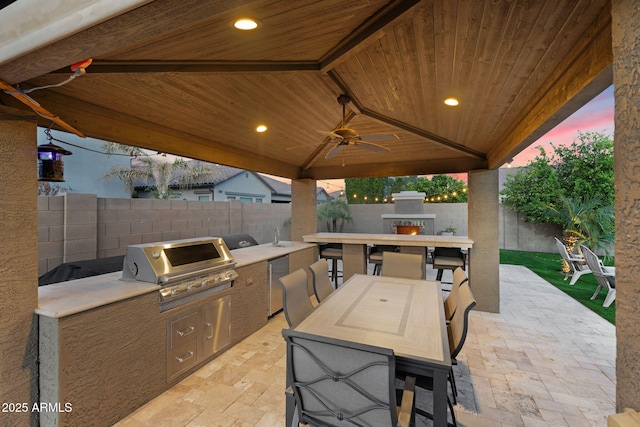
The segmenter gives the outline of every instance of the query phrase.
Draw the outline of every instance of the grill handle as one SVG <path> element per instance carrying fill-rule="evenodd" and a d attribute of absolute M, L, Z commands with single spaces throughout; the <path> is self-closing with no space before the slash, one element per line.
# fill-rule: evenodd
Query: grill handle
<path fill-rule="evenodd" d="M 158 277 L 158 281 L 163 284 L 169 283 L 171 281 L 175 281 L 175 282 L 193 277 L 197 274 L 198 275 L 204 275 L 209 273 L 213 273 L 224 270 L 224 268 L 230 268 L 234 267 L 236 263 L 234 262 L 223 265 L 225 267 L 217 266 L 208 268 L 200 269 L 196 269 L 180 274 L 170 275 L 163 275 Z"/>

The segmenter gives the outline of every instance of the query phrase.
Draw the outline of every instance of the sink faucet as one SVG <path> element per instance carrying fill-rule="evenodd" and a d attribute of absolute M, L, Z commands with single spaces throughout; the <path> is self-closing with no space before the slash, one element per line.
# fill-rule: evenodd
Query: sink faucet
<path fill-rule="evenodd" d="M 275 226 L 274 239 L 273 245 L 276 246 L 279 244 L 279 228 Z"/>

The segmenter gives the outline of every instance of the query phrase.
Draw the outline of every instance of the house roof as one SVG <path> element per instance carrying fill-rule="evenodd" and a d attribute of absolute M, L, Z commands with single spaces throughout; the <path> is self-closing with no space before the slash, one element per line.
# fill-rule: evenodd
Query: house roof
<path fill-rule="evenodd" d="M 0 48 L 0 80 L 23 89 L 56 85 L 70 76 L 69 65 L 92 57 L 86 73 L 66 84 L 30 93 L 32 99 L 73 128 L 92 137 L 284 177 L 318 179 L 467 172 L 474 169 L 497 168 L 613 83 L 610 0 L 545 0 L 525 2 L 484 0 L 438 1 L 415 0 L 321 1 L 246 0 L 242 1 L 194 0 L 131 0 L 101 17 L 98 11 L 70 10 L 77 2 L 55 2 L 55 9 L 45 0 L 21 0 L 1 9 L 3 44 Z M 345 106 L 346 124 L 360 134 L 397 134 L 398 140 L 375 141 L 382 153 L 363 149 L 376 148 L 358 143 L 343 147 L 338 156 L 326 157 L 338 144 L 319 131 L 330 131 L 342 126 L 342 106 L 336 101 L 340 94 L 350 95 L 352 102 Z M 29 31 L 37 26 L 28 10 L 46 10 L 47 24 L 65 29 L 59 34 L 47 33 L 35 38 Z M 239 15 L 256 17 L 261 25 L 253 32 L 240 32 L 229 26 L 232 19 Z M 0 90 L 0 104 L 29 109 L 12 96 Z M 453 95 L 460 99 L 459 107 L 447 107 L 442 100 Z M 258 135 L 254 130 L 258 124 L 267 124 L 268 131 Z M 39 115 L 39 125 L 49 126 L 51 119 Z M 79 18 L 72 23 L 63 20 L 72 14 Z"/>

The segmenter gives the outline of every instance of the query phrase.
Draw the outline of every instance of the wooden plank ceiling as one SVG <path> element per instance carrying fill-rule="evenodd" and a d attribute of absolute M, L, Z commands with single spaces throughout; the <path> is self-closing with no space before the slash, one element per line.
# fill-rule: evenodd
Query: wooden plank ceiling
<path fill-rule="evenodd" d="M 0 79 L 21 89 L 56 84 L 70 74 L 68 65 L 91 56 L 93 63 L 82 76 L 65 85 L 30 93 L 34 100 L 88 136 L 292 178 L 330 178 L 459 172 L 500 166 L 532 142 L 611 84 L 610 4 L 604 0 L 465 0 L 453 1 L 313 0 L 157 0 L 1 65 Z M 330 160 L 324 156 L 335 145 L 317 131 L 335 129 L 341 125 L 342 109 L 336 98 L 344 92 L 353 98 L 347 109 L 348 126 L 363 135 L 374 133 L 397 134 L 398 140 L 377 142 L 390 151 L 377 153 L 350 145 Z M 259 19 L 261 26 L 252 32 L 236 31 L 229 23 L 241 15 Z M 0 93 L 0 103 L 27 109 L 8 95 Z M 447 107 L 442 101 L 450 95 L 460 98 L 459 107 Z M 254 129 L 259 123 L 268 126 L 268 131 L 259 135 Z M 49 126 L 49 121 L 41 117 L 39 124 Z"/>

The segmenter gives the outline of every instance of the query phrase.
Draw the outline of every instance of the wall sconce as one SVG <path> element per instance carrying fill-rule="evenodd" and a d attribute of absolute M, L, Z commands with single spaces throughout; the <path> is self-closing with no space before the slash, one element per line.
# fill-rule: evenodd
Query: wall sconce
<path fill-rule="evenodd" d="M 39 177 L 38 181 L 59 182 L 64 182 L 64 164 L 62 160 L 62 155 L 70 155 L 73 153 L 51 143 L 50 143 L 44 145 L 38 146 L 39 173 Z"/>

